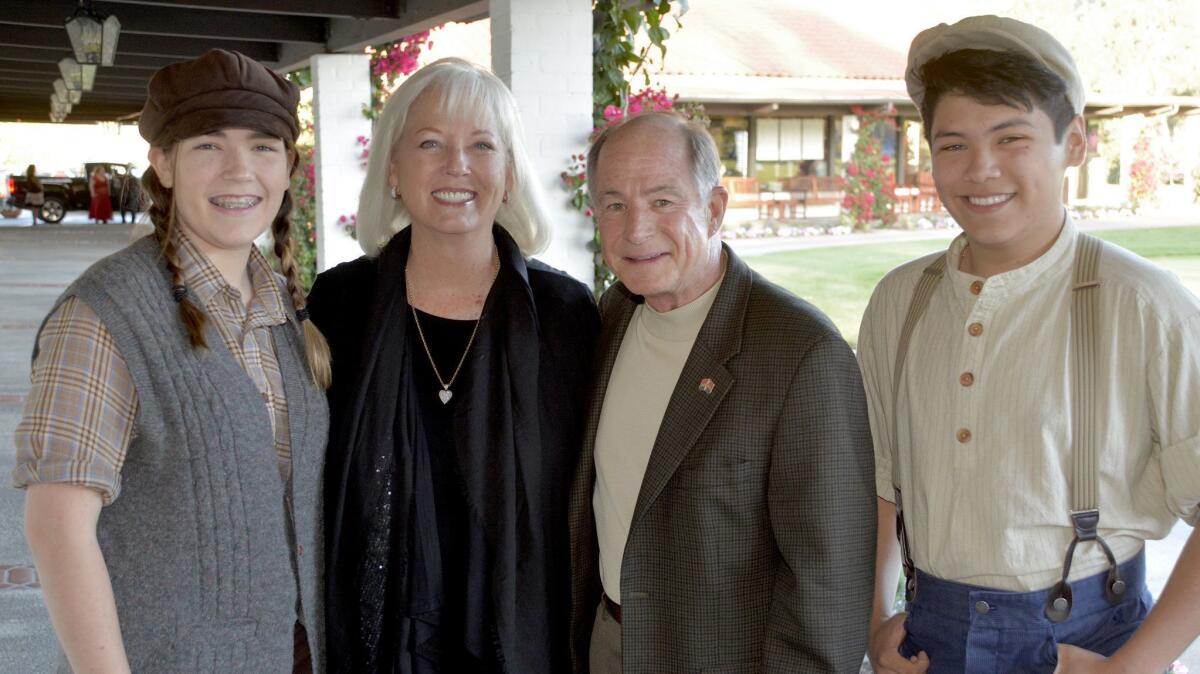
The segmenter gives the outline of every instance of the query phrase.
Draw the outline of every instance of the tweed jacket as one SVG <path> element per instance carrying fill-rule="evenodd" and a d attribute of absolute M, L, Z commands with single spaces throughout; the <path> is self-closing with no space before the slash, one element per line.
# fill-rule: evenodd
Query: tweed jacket
<path fill-rule="evenodd" d="M 727 271 L 674 389 L 654 445 L 636 504 L 621 568 L 623 670 L 625 674 L 813 672 L 858 672 L 865 650 L 873 586 L 876 513 L 871 442 L 861 381 L 854 355 L 828 319 L 815 308 L 752 272 L 726 245 Z M 592 503 L 595 474 L 595 438 L 612 368 L 639 297 L 618 283 L 601 300 L 602 327 L 580 461 L 571 489 L 569 510 L 572 572 L 571 658 L 575 673 L 587 673 L 590 632 L 600 592 L 597 539 Z"/>

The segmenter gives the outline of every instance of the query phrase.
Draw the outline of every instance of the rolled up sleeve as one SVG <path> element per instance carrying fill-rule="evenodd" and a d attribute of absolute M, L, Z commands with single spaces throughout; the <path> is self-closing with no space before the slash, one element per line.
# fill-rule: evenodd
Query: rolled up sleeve
<path fill-rule="evenodd" d="M 15 432 L 16 464 L 12 474 L 12 483 L 17 489 L 44 482 L 73 484 L 93 488 L 100 492 L 106 505 L 111 503 L 120 493 L 120 472 L 132 437 L 137 406 L 136 391 L 126 365 L 111 335 L 90 308 L 77 298 L 67 298 L 47 319 L 38 336 L 37 349 L 31 376 L 31 388 Z"/>

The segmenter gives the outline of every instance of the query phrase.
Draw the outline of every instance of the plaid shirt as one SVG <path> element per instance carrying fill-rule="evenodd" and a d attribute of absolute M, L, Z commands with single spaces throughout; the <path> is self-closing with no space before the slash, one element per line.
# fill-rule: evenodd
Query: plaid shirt
<path fill-rule="evenodd" d="M 17 461 L 12 475 L 14 487 L 22 488 L 37 482 L 78 484 L 100 491 L 107 506 L 120 494 L 120 471 L 132 436 L 138 403 L 134 383 L 110 333 L 88 305 L 73 297 L 65 300 L 46 322 L 39 336 L 39 355 L 32 368 L 32 386 L 15 433 Z M 272 269 L 256 247 L 252 247 L 248 268 L 255 295 L 247 308 L 239 294 L 211 263 L 182 233 L 177 240 L 182 277 L 194 301 L 204 310 L 223 341 L 263 396 L 274 434 L 274 446 L 281 478 L 286 483 L 290 476 L 290 451 L 286 400 L 270 328 L 287 321 L 285 300 Z"/>

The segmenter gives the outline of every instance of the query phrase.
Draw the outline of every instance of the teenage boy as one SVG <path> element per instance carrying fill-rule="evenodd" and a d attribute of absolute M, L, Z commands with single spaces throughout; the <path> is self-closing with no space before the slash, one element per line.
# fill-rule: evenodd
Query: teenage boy
<path fill-rule="evenodd" d="M 858 345 L 875 444 L 879 519 L 875 602 L 869 652 L 877 672 L 1162 672 L 1200 631 L 1200 543 L 1193 532 L 1155 609 L 1146 588 L 1143 542 L 1165 536 L 1178 517 L 1196 523 L 1200 498 L 1200 302 L 1171 276 L 1140 258 L 1077 231 L 1061 201 L 1065 170 L 1085 160 L 1084 86 L 1071 56 L 1049 33 L 1015 20 L 986 16 L 928 29 L 911 44 L 906 75 L 908 91 L 922 114 L 939 195 L 964 232 L 944 251 L 903 265 L 878 284 L 864 318 Z M 902 560 L 908 571 L 906 612 L 889 617 Z"/>

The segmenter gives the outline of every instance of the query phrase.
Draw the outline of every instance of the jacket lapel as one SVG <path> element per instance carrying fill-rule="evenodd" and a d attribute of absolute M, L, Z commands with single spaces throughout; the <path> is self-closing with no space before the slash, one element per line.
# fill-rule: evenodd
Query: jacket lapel
<path fill-rule="evenodd" d="M 750 269 L 724 245 L 727 264 L 724 279 L 698 335 L 674 389 L 653 447 L 636 504 L 631 527 L 635 526 L 652 505 L 703 432 L 735 382 L 725 365 L 740 349 L 743 321 L 752 281 Z"/>

